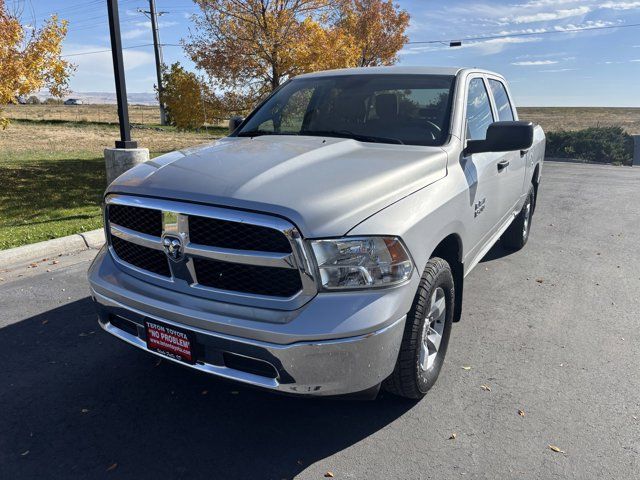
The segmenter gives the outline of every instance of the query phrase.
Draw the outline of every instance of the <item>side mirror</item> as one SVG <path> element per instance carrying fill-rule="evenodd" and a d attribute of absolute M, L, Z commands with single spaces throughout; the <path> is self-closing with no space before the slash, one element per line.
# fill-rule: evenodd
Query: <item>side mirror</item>
<path fill-rule="evenodd" d="M 493 123 L 487 128 L 486 140 L 471 140 L 467 142 L 467 146 L 464 151 L 465 155 L 476 153 L 491 152 L 502 152 L 522 150 L 527 150 L 533 145 L 534 130 L 534 126 L 532 122 L 513 121 L 502 121 Z"/>
<path fill-rule="evenodd" d="M 229 130 L 230 135 L 231 134 L 241 125 L 244 120 L 244 118 L 240 116 L 235 116 L 230 118 L 228 126 Z"/>

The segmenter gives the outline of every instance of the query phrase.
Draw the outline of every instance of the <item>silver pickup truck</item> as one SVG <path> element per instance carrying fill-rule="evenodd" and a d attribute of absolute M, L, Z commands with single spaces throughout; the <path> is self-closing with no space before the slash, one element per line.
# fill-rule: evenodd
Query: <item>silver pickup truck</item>
<path fill-rule="evenodd" d="M 103 203 L 107 242 L 87 272 L 102 329 L 138 348 L 213 375 L 280 392 L 319 396 L 367 392 L 372 395 L 381 387 L 405 398 L 420 399 L 435 382 L 442 367 L 453 324 L 461 319 L 464 278 L 497 241 L 514 251 L 527 244 L 546 145 L 542 128 L 519 120 L 505 78 L 492 72 L 465 68 L 388 67 L 331 71 L 299 76 L 280 87 L 245 119 L 232 119 L 230 136 L 210 144 L 164 155 L 129 170 L 108 187 Z"/>

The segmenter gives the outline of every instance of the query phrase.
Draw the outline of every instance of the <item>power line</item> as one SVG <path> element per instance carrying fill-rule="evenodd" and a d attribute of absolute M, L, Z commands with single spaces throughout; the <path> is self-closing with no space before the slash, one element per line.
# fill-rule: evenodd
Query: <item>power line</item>
<path fill-rule="evenodd" d="M 110 52 L 112 52 L 111 51 L 110 47 L 109 49 L 98 50 L 83 52 L 78 52 L 78 53 L 62 55 L 62 57 L 68 57 L 81 56 L 101 53 Z M 130 49 L 141 48 L 151 46 L 153 46 L 153 43 L 146 43 L 148 44 L 143 44 L 124 47 L 122 47 L 123 51 L 125 49 Z"/>
<path fill-rule="evenodd" d="M 104 49 L 100 50 L 96 50 L 92 51 L 81 52 L 70 54 L 62 55 L 62 57 L 69 57 L 80 56 L 110 52 L 111 52 L 111 49 Z M 121 49 L 133 49 L 154 46 L 154 43 L 148 43 L 123 47 Z M 164 47 L 182 47 L 182 45 L 178 44 L 162 43 L 161 46 Z"/>
<path fill-rule="evenodd" d="M 640 27 L 640 23 L 635 24 L 615 25 L 604 26 L 586 27 L 558 30 L 549 30 L 537 32 L 526 32 L 506 34 L 471 37 L 465 37 L 460 40 L 464 41 L 479 41 L 513 37 L 534 36 L 549 34 L 572 33 L 577 33 L 586 31 L 599 30 L 622 28 Z M 449 44 L 455 41 L 453 40 L 431 40 L 427 41 L 411 41 L 407 44 L 417 45 L 415 44 Z"/>

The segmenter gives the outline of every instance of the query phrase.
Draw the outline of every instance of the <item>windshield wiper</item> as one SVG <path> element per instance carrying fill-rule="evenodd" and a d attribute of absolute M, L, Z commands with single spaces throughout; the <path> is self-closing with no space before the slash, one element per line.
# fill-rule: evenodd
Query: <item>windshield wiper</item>
<path fill-rule="evenodd" d="M 400 139 L 394 138 L 382 137 L 360 134 L 347 130 L 327 130 L 325 131 L 301 131 L 299 135 L 321 136 L 325 136 L 343 138 L 348 138 L 364 142 L 379 143 L 404 144 Z"/>
<path fill-rule="evenodd" d="M 236 135 L 239 137 L 253 137 L 265 135 L 271 135 L 276 133 L 272 131 L 260 130 L 250 130 L 252 131 L 247 131 L 241 132 Z"/>
<path fill-rule="evenodd" d="M 263 130 L 251 130 L 249 131 L 244 131 L 237 134 L 238 137 L 254 137 L 268 135 L 298 135 L 298 133 L 292 132 L 278 132 Z"/>

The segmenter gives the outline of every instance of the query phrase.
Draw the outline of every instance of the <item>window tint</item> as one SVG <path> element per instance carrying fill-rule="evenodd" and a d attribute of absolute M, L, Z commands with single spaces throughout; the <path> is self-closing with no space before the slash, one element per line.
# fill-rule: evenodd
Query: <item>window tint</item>
<path fill-rule="evenodd" d="M 489 83 L 496 105 L 499 121 L 512 121 L 514 118 L 510 102 L 505 88 L 503 84 L 496 80 L 490 79 Z"/>
<path fill-rule="evenodd" d="M 272 106 L 273 110 L 269 118 L 258 126 L 259 130 L 271 132 L 277 131 L 282 133 L 291 132 L 297 132 L 301 129 L 313 92 L 311 88 L 303 88 L 293 92 L 284 103 L 277 103 Z"/>
<path fill-rule="evenodd" d="M 367 74 L 313 77 L 294 79 L 279 90 L 251 116 L 238 135 L 249 136 L 252 132 L 263 135 L 293 135 L 332 136 L 340 138 L 354 138 L 385 143 L 420 145 L 442 145 L 448 137 L 452 95 L 456 77 L 433 75 L 389 75 Z"/>
<path fill-rule="evenodd" d="M 467 106 L 467 140 L 484 140 L 486 137 L 486 132 L 489 126 L 494 120 L 487 92 L 483 80 L 479 78 L 471 79 L 469 87 Z"/>

